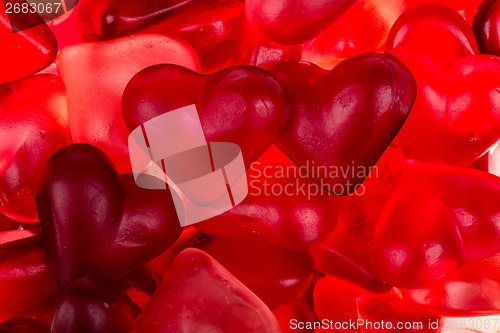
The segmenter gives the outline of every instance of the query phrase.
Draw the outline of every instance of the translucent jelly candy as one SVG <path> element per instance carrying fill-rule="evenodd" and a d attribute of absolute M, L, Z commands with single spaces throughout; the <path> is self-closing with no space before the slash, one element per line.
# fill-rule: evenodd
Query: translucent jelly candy
<path fill-rule="evenodd" d="M 181 65 L 194 70 L 199 68 L 197 57 L 191 47 L 181 40 L 177 38 L 151 34 L 151 35 L 132 36 L 105 42 L 89 43 L 68 46 L 59 53 L 57 60 L 57 67 L 67 89 L 71 131 L 73 142 L 93 144 L 109 155 L 120 172 L 131 172 L 128 150 L 127 139 L 129 134 L 123 122 L 121 111 L 121 101 L 123 92 L 130 79 L 139 71 L 149 66 L 164 63 L 172 63 Z"/>
<path fill-rule="evenodd" d="M 297 332 L 297 328 L 299 328 L 298 332 L 305 333 L 314 333 L 314 329 L 300 329 L 298 322 L 311 322 L 315 321 L 315 317 L 313 313 L 304 303 L 298 302 L 291 303 L 285 304 L 273 310 L 273 313 L 277 319 L 280 325 L 281 333 L 288 333 Z"/>
<path fill-rule="evenodd" d="M 244 238 L 267 246 L 289 248 L 303 248 L 308 247 L 323 240 L 333 231 L 337 220 L 335 211 L 328 199 L 328 193 L 298 169 L 298 167 L 273 145 L 269 150 L 264 153 L 248 171 L 246 176 L 249 183 L 249 193 L 244 201 L 232 209 L 218 216 L 194 225 L 197 229 L 213 235 L 230 238 Z"/>
<path fill-rule="evenodd" d="M 356 0 L 317 0 L 313 1 L 301 0 L 247 0 L 245 4 L 247 17 L 253 29 L 269 41 L 276 44 L 287 45 L 295 45 L 303 43 L 313 38 L 328 27 L 356 2 Z"/>
<path fill-rule="evenodd" d="M 403 299 L 407 302 L 424 310 L 443 316 L 458 316 L 487 315 L 500 313 L 500 307 L 498 303 L 500 296 L 500 257 L 497 256 L 480 260 L 476 260 L 461 267 L 439 280 L 435 282 L 418 289 L 400 289 Z"/>
<path fill-rule="evenodd" d="M 248 241 L 228 238 L 220 238 L 199 232 L 192 228 L 185 230 L 176 244 L 162 255 L 152 261 L 153 273 L 158 279 L 162 278 L 175 256 L 185 248 L 194 247 L 201 249 L 211 255 L 261 299 L 271 308 L 294 301 L 304 294 L 310 284 L 313 273 L 313 263 L 311 255 L 306 249 L 292 250 L 265 247 Z"/>
<path fill-rule="evenodd" d="M 72 279 L 86 275 L 112 278 L 123 273 L 160 254 L 176 241 L 181 230 L 170 193 L 166 191 L 145 190 L 136 185 L 132 175 L 128 174 L 119 177 L 106 155 L 95 147 L 84 144 L 75 144 L 60 150 L 51 157 L 45 167 L 39 182 L 37 201 L 39 215 L 46 247 L 50 255 L 55 261 L 60 284 L 64 285 Z"/>
<path fill-rule="evenodd" d="M 58 290 L 55 275 L 52 271 L 47 259 L 46 253 L 43 247 L 41 239 L 36 236 L 5 243 L 0 245 L 0 295 L 0 320 L 4 320 L 16 316 L 31 316 L 44 313 L 50 309 L 56 299 Z"/>
<path fill-rule="evenodd" d="M 279 65 L 271 70 L 291 98 L 291 116 L 286 128 L 275 144 L 310 176 L 331 193 L 338 195 L 346 195 L 352 193 L 364 181 L 373 166 L 394 138 L 406 119 L 415 99 L 416 89 L 414 80 L 410 72 L 398 59 L 388 54 L 367 53 L 344 61 L 330 72 L 321 69 L 313 64 L 291 62 Z"/>
<path fill-rule="evenodd" d="M 203 72 L 212 72 L 225 67 L 228 63 L 239 51 L 243 38 L 245 16 L 243 4 L 232 0 L 219 1 L 215 0 L 161 1 L 156 1 L 150 4 L 137 6 L 133 1 L 99 1 L 99 5 L 94 1 L 82 1 L 80 12 L 80 27 L 85 41 L 106 40 L 132 34 L 136 35 L 151 32 L 157 32 L 179 36 L 190 44 L 195 50 L 201 62 L 201 68 Z"/>
<path fill-rule="evenodd" d="M 387 291 L 390 287 L 376 276 L 371 266 L 372 237 L 383 209 L 395 185 L 398 174 L 405 160 L 401 153 L 397 149 L 389 147 L 377 163 L 367 179 L 359 189 L 351 195 L 332 199 L 332 204 L 338 209 L 339 223 L 333 234 L 326 240 L 310 249 L 315 261 L 315 268 L 321 272 L 340 277 L 359 285 L 368 290 L 375 292 Z"/>
<path fill-rule="evenodd" d="M 496 226 L 500 212 L 500 178 L 485 172 L 465 168 L 412 162 L 405 167 L 400 180 L 384 209 L 373 238 L 372 266 L 378 276 L 391 285 L 404 288 L 417 288 L 441 278 L 467 262 L 484 257 L 500 254 L 500 235 Z"/>
<path fill-rule="evenodd" d="M 142 312 L 130 333 L 191 332 L 249 332 L 276 333 L 280 332 L 279 324 L 269 308 L 220 264 L 207 254 L 197 249 L 186 249 L 177 256 L 151 300 Z"/>
<path fill-rule="evenodd" d="M 36 75 L 20 80 L 0 85 L 0 116 L 2 120 L 0 124 L 0 140 L 2 144 L 0 148 L 0 212 L 15 220 L 25 222 L 33 222 L 38 220 L 35 202 L 36 184 L 41 168 L 51 154 L 70 143 L 67 109 L 67 102 L 63 82 L 57 77 L 50 75 Z"/>
<path fill-rule="evenodd" d="M 168 111 L 194 104 L 196 105 L 207 142 L 229 142 L 237 144 L 241 149 L 245 163 L 247 167 L 268 149 L 278 137 L 287 122 L 289 110 L 289 101 L 284 91 L 274 77 L 263 69 L 246 66 L 234 66 L 209 75 L 201 75 L 182 67 L 171 64 L 151 67 L 140 72 L 130 81 L 125 90 L 122 103 L 123 118 L 130 132 L 145 122 Z"/>
<path fill-rule="evenodd" d="M 430 161 L 466 166 L 486 152 L 500 137 L 500 114 L 497 110 L 498 106 L 500 74 L 500 58 L 492 56 L 470 56 L 477 53 L 477 46 L 471 29 L 459 15 L 448 7 L 436 4 L 425 4 L 413 8 L 402 15 L 394 25 L 388 38 L 387 49 L 401 58 L 414 74 L 418 88 L 417 99 L 411 113 L 396 140 L 397 146 L 409 157 Z M 425 35 L 426 44 L 421 42 Z"/>
<path fill-rule="evenodd" d="M 75 333 L 106 333 L 110 332 L 121 333 L 127 333 L 132 325 L 140 310 L 128 297 L 123 291 L 115 286 L 103 283 L 99 284 L 87 278 L 82 278 L 74 281 L 67 285 L 57 305 L 55 310 L 51 327 L 51 333 L 66 333 L 70 332 Z"/>
<path fill-rule="evenodd" d="M 482 52 L 490 54 L 500 55 L 500 1 L 496 0 L 484 0 L 478 10 L 474 19 L 473 28 L 480 48 Z"/>
<path fill-rule="evenodd" d="M 49 327 L 42 322 L 32 318 L 22 317 L 16 317 L 5 321 L 0 324 L 0 333 L 50 333 Z"/>
<path fill-rule="evenodd" d="M 5 4 L 3 0 L 0 4 L 0 54 L 2 54 L 2 64 L 0 67 L 0 83 L 12 81 L 31 75 L 45 68 L 51 64 L 56 56 L 57 52 L 57 42 L 53 34 L 46 24 L 41 24 L 25 30 L 14 32 L 6 12 Z"/>

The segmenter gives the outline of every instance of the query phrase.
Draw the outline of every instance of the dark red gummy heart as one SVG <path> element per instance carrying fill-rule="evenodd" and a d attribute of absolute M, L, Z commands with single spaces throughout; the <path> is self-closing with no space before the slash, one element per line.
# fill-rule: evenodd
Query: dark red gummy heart
<path fill-rule="evenodd" d="M 473 27 L 474 32 L 480 48 L 481 52 L 491 54 L 500 55 L 500 1 L 496 0 L 484 0 L 479 7 L 474 18 Z"/>
<path fill-rule="evenodd" d="M 122 102 L 122 112 L 127 127 L 131 131 L 145 122 L 168 111 L 195 104 L 198 111 L 205 136 L 208 142 L 231 142 L 240 146 L 247 167 L 269 148 L 279 136 L 288 118 L 288 100 L 280 85 L 273 76 L 263 69 L 247 66 L 234 66 L 209 75 L 201 75 L 182 67 L 170 64 L 153 66 L 142 71 L 132 78 L 125 90 Z"/>
<path fill-rule="evenodd" d="M 275 144 L 300 167 L 329 192 L 338 195 L 345 195 L 353 192 L 365 179 L 374 165 L 396 135 L 406 119 L 415 100 L 416 88 L 414 79 L 403 63 L 390 54 L 368 53 L 345 60 L 329 72 L 309 63 L 291 62 L 276 66 L 272 71 L 291 98 L 291 116 L 286 128 Z"/>
<path fill-rule="evenodd" d="M 271 333 L 280 332 L 279 325 L 269 308 L 220 264 L 207 254 L 200 250 L 191 248 L 185 250 L 178 255 L 153 296 L 138 318 L 131 332 L 136 333 L 148 332 L 152 333 L 175 332 L 181 333 L 198 332 L 235 332 L 248 333 L 252 332 Z"/>
<path fill-rule="evenodd" d="M 16 317 L 5 321 L 0 324 L 0 333 L 50 333 L 49 327 L 42 322 L 34 319 L 26 317 Z"/>
<path fill-rule="evenodd" d="M 50 256 L 55 260 L 60 283 L 63 285 L 74 278 L 85 275 L 112 278 L 123 273 L 156 256 L 173 244 L 180 234 L 181 230 L 170 193 L 166 191 L 145 190 L 136 185 L 132 175 L 127 174 L 119 177 L 110 161 L 104 153 L 95 147 L 84 144 L 74 144 L 59 151 L 51 157 L 45 167 L 39 182 L 37 197 L 37 205 L 45 243 Z"/>

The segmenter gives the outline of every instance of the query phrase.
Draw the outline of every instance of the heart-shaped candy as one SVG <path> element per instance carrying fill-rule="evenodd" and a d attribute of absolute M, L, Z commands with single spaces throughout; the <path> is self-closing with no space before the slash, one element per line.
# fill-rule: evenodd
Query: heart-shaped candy
<path fill-rule="evenodd" d="M 409 70 L 396 58 L 389 54 L 367 53 L 345 60 L 329 72 L 309 63 L 291 62 L 279 65 L 271 70 L 291 98 L 291 116 L 285 130 L 275 144 L 305 172 L 329 192 L 338 195 L 345 195 L 354 192 L 366 178 L 377 161 L 396 135 L 406 119 L 414 102 L 416 91 L 415 82 Z"/>
<path fill-rule="evenodd" d="M 490 54 L 500 55 L 500 1 L 496 0 L 484 0 L 478 9 L 473 23 L 473 29 L 480 48 L 482 52 Z"/>

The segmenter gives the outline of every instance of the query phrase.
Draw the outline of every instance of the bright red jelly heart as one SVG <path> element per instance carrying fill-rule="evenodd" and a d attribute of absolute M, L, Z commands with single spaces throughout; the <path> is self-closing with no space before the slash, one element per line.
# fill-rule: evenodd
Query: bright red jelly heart
<path fill-rule="evenodd" d="M 42 314 L 50 310 L 54 303 L 57 297 L 58 289 L 55 275 L 49 262 L 41 240 L 38 236 L 34 236 L 10 242 L 0 245 L 0 292 L 2 296 L 0 299 L 0 320 L 4 320 L 16 316 L 32 316 Z"/>
<path fill-rule="evenodd" d="M 129 133 L 123 121 L 121 110 L 122 94 L 129 80 L 139 71 L 150 66 L 163 63 L 172 63 L 181 65 L 194 70 L 198 69 L 198 61 L 192 49 L 183 41 L 176 38 L 159 35 L 142 35 L 126 37 L 110 41 L 74 45 L 64 48 L 59 54 L 57 60 L 58 70 L 66 86 L 68 97 L 69 117 L 73 142 L 93 144 L 109 155 L 120 172 L 131 172 L 127 141 Z"/>
<path fill-rule="evenodd" d="M 247 66 L 233 66 L 209 75 L 201 75 L 182 67 L 169 64 L 151 67 L 140 72 L 130 81 L 124 93 L 122 107 L 123 117 L 128 128 L 131 131 L 145 122 L 166 112 L 190 105 L 195 103 L 207 142 L 231 142 L 239 145 L 247 168 L 275 142 L 288 120 L 289 104 L 286 94 L 273 76 L 263 69 Z"/>
<path fill-rule="evenodd" d="M 271 308 L 294 301 L 304 294 L 310 284 L 313 273 L 313 260 L 307 249 L 287 250 L 262 246 L 249 241 L 227 238 L 220 238 L 202 233 L 193 228 L 185 230 L 180 238 L 173 247 L 157 258 L 152 261 L 153 273 L 160 280 L 177 254 L 186 248 L 191 247 L 199 248 L 211 255 L 261 299 Z"/>
<path fill-rule="evenodd" d="M 32 318 L 24 317 L 16 317 L 5 321 L 0 324 L 0 332 L 3 333 L 50 333 L 50 328 L 42 322 Z"/>
<path fill-rule="evenodd" d="M 477 39 L 480 48 L 482 52 L 490 54 L 500 55 L 500 1 L 496 0 L 484 0 L 478 10 L 474 19 L 473 26 L 475 35 Z"/>
<path fill-rule="evenodd" d="M 75 144 L 58 151 L 48 161 L 40 178 L 37 196 L 37 205 L 45 243 L 51 258 L 55 260 L 60 284 L 64 285 L 72 279 L 86 275 L 112 278 L 123 273 L 160 254 L 176 241 L 181 231 L 170 192 L 166 191 L 145 190 L 136 185 L 133 176 L 129 174 L 119 177 L 110 161 L 104 153 L 95 147 L 84 144 Z"/>
<path fill-rule="evenodd" d="M 63 82 L 57 77 L 50 75 L 37 75 L 17 81 L 0 85 L 0 116 L 2 120 L 0 127 L 0 140 L 2 144 L 0 148 L 0 211 L 15 220 L 25 222 L 33 222 L 38 220 L 35 201 L 36 185 L 42 166 L 54 152 L 70 143 L 66 96 Z"/>
<path fill-rule="evenodd" d="M 316 0 L 312 1 L 302 0 L 247 0 L 245 4 L 247 17 L 252 28 L 270 42 L 283 45 L 295 45 L 303 43 L 313 38 L 329 26 L 354 4 L 358 0 Z"/>
<path fill-rule="evenodd" d="M 335 210 L 328 199 L 328 193 L 306 175 L 278 149 L 274 145 L 251 166 L 246 175 L 248 181 L 249 193 L 245 200 L 232 209 L 218 216 L 194 225 L 197 229 L 210 234 L 223 237 L 242 238 L 272 247 L 295 248 L 305 248 L 324 240 L 334 229 L 337 221 Z"/>
<path fill-rule="evenodd" d="M 397 176 L 405 160 L 401 153 L 397 149 L 389 148 L 377 163 L 368 178 L 358 190 L 349 196 L 341 197 L 336 197 L 330 201 L 338 210 L 339 223 L 332 235 L 325 241 L 311 248 L 315 263 L 315 267 L 318 271 L 343 278 L 373 292 L 387 291 L 390 287 L 376 276 L 371 265 L 372 241 L 373 235 L 384 206 L 393 190 Z"/>
<path fill-rule="evenodd" d="M 41 21 L 41 24 L 28 29 L 19 31 L 14 34 L 6 12 L 5 2 L 0 3 L 0 54 L 2 54 L 2 61 L 0 67 L 0 83 L 4 83 L 26 77 L 39 71 L 45 68 L 51 64 L 56 56 L 58 48 L 56 39 L 48 26 Z"/>
<path fill-rule="evenodd" d="M 175 332 L 183 333 L 208 331 L 221 332 L 251 332 L 274 333 L 280 332 L 279 324 L 269 308 L 220 264 L 203 251 L 196 249 L 186 249 L 178 255 L 170 267 L 154 295 L 137 320 L 131 332 L 136 333 L 148 332 L 152 333 Z"/>
<path fill-rule="evenodd" d="M 352 193 L 364 180 L 377 161 L 396 135 L 406 119 L 415 99 L 416 87 L 412 76 L 408 69 L 394 56 L 387 54 L 367 53 L 344 61 L 329 72 L 309 63 L 286 63 L 273 68 L 272 72 L 278 79 L 291 98 L 291 116 L 286 128 L 275 144 L 311 177 L 332 194 L 345 195 Z"/>
<path fill-rule="evenodd" d="M 461 267 L 439 280 L 435 282 L 418 289 L 400 289 L 404 300 L 415 306 L 427 311 L 443 316 L 453 316 L 490 315 L 500 313 L 500 306 L 498 302 L 500 295 L 500 257 L 497 256 L 480 260 L 476 260 Z"/>
<path fill-rule="evenodd" d="M 421 164 L 413 162 L 408 164 L 403 171 L 400 181 L 385 207 L 377 227 L 373 240 L 372 266 L 379 277 L 394 286 L 405 288 L 416 288 L 437 280 L 464 264 L 479 258 L 500 254 L 500 234 L 497 228 L 498 217 L 500 213 L 500 178 L 478 170 L 434 164 Z"/>
<path fill-rule="evenodd" d="M 290 333 L 297 332 L 297 327 L 301 333 L 314 333 L 314 329 L 300 329 L 301 325 L 299 323 L 311 322 L 315 322 L 315 317 L 312 311 L 303 303 L 296 301 L 296 302 L 285 304 L 273 310 L 273 313 L 279 322 L 282 333 Z"/>
<path fill-rule="evenodd" d="M 113 285 L 104 283 L 97 283 L 87 278 L 82 278 L 74 281 L 67 285 L 57 305 L 55 310 L 51 327 L 51 333 L 65 333 L 69 332 L 80 333 L 105 333 L 109 332 L 122 333 L 128 333 L 131 327 L 140 310 L 128 297 L 124 291 Z"/>

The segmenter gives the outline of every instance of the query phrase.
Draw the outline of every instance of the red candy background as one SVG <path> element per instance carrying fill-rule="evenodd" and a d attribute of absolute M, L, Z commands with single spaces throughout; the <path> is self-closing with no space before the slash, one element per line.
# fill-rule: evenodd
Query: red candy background
<path fill-rule="evenodd" d="M 500 53 L 500 0 L 150 0 L 80 0 L 48 22 L 49 2 L 0 1 L 0 333 L 202 333 L 355 332 L 500 333 Z M 240 147 L 249 192 L 239 205 L 191 226 L 182 226 L 177 204 L 183 203 L 168 190 L 141 188 L 134 179 L 128 140 L 131 132 L 157 117 L 194 104 L 206 142 L 230 142 Z M 185 120 L 176 128 L 183 133 L 194 133 L 197 125 Z M 175 142 L 161 142 L 167 147 L 184 144 L 185 137 Z M 223 171 L 229 192 L 233 187 Z"/>

